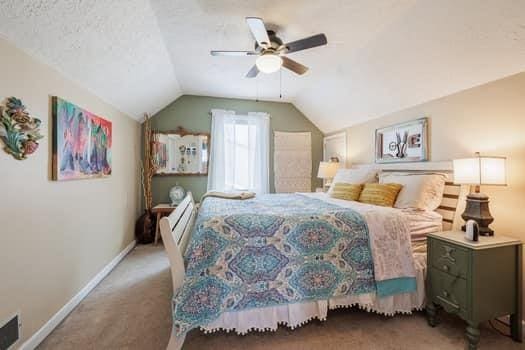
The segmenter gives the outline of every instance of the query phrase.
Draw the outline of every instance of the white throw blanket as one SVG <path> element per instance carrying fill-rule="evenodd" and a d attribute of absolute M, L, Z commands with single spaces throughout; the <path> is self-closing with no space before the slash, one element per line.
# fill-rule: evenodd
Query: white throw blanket
<path fill-rule="evenodd" d="M 254 198 L 256 194 L 253 192 L 231 192 L 211 191 L 207 191 L 201 198 L 200 202 L 201 204 L 203 200 L 208 197 L 214 197 L 227 199 L 242 200 Z"/>

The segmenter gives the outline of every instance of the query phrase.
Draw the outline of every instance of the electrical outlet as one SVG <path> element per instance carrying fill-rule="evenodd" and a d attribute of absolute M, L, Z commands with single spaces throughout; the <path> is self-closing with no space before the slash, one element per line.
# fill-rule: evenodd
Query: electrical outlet
<path fill-rule="evenodd" d="M 19 314 L 17 313 L 5 322 L 0 325 L 0 350 L 7 350 L 11 348 L 13 344 L 15 344 L 20 338 L 20 328 L 21 326 L 20 321 Z"/>

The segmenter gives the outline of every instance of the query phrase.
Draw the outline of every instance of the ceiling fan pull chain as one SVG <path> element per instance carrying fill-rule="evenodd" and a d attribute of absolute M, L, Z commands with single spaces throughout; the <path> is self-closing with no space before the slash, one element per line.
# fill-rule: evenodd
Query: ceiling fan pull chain
<path fill-rule="evenodd" d="M 279 79 L 280 83 L 280 91 L 279 98 L 282 99 L 282 67 L 279 71 L 279 75 L 280 75 Z"/>

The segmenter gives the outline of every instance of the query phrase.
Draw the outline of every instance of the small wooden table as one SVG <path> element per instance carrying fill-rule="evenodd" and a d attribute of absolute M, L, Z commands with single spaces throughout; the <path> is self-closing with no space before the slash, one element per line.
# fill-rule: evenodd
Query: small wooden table
<path fill-rule="evenodd" d="M 172 213 L 172 211 L 177 207 L 167 203 L 160 203 L 152 208 L 152 213 L 156 214 L 156 222 L 155 235 L 154 242 L 155 246 L 158 242 L 159 234 L 159 225 L 160 219 L 164 216 L 166 216 Z"/>

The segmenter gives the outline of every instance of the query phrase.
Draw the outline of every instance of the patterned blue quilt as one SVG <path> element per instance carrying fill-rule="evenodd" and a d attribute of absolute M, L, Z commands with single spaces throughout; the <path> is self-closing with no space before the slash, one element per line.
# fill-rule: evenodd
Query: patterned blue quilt
<path fill-rule="evenodd" d="M 324 300 L 337 296 L 374 292 L 376 287 L 367 226 L 365 220 L 353 210 L 297 194 L 260 195 L 251 200 L 231 200 L 216 198 L 207 198 L 202 204 L 190 243 L 185 255 L 186 275 L 183 285 L 173 299 L 174 332 L 181 335 L 194 328 L 205 325 L 214 320 L 223 312 L 316 300 Z"/>

